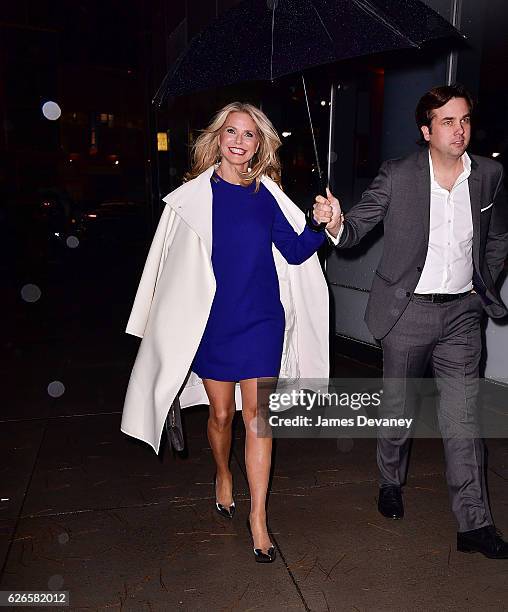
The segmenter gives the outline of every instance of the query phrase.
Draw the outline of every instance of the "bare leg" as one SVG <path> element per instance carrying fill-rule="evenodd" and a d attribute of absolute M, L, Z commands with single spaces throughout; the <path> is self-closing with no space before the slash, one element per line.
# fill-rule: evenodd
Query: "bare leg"
<path fill-rule="evenodd" d="M 245 379 L 240 382 L 242 394 L 242 413 L 246 431 L 245 452 L 245 459 L 251 499 L 251 506 L 249 519 L 255 548 L 260 548 L 265 553 L 271 544 L 266 525 L 266 502 L 271 462 L 272 444 L 272 437 L 258 437 L 257 432 L 258 425 L 256 417 L 263 418 L 264 406 L 261 396 L 258 409 L 257 379 Z M 262 379 L 269 384 L 273 379 Z"/>
<path fill-rule="evenodd" d="M 207 430 L 208 438 L 216 465 L 216 501 L 228 508 L 233 503 L 233 489 L 232 476 L 229 466 L 232 432 L 232 423 L 235 412 L 234 391 L 235 383 L 231 382 L 216 381 L 211 379 L 204 379 L 203 383 L 209 399 L 210 407 Z"/>

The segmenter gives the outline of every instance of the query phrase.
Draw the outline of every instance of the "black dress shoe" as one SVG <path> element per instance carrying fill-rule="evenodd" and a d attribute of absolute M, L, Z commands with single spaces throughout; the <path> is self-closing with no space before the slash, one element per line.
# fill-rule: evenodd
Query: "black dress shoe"
<path fill-rule="evenodd" d="M 378 509 L 381 514 L 387 518 L 394 519 L 402 519 L 404 515 L 404 509 L 402 500 L 401 487 L 389 485 L 387 486 L 380 487 L 378 501 Z"/>
<path fill-rule="evenodd" d="M 508 559 L 508 543 L 503 540 L 501 535 L 492 524 L 478 529 L 457 533 L 457 550 L 463 552 L 468 552 L 470 553 L 479 552 L 488 558 L 495 559 Z"/>

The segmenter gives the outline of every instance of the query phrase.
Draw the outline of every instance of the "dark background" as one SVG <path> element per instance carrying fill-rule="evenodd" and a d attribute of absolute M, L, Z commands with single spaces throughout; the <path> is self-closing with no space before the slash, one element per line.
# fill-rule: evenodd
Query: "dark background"
<path fill-rule="evenodd" d="M 35 284 L 49 300 L 48 286 L 64 287 L 79 278 L 83 292 L 83 310 L 96 310 L 99 317 L 107 311 L 100 286 L 117 286 L 122 317 L 114 324 L 123 329 L 146 252 L 162 208 L 161 197 L 180 184 L 183 173 L 188 169 L 190 147 L 195 136 L 220 106 L 237 98 L 259 104 L 281 132 L 290 132 L 281 149 L 284 189 L 302 208 L 312 202 L 317 187 L 314 159 L 301 82 L 297 74 L 271 83 L 248 83 L 167 101 L 159 110 L 150 103 L 164 75 L 190 39 L 218 15 L 234 4 L 235 0 L 205 0 L 128 2 L 21 0 L 15 3 L 1 2 L 0 37 L 0 267 L 8 287 L 7 307 L 23 320 L 38 311 L 21 296 L 25 284 Z M 340 162 L 332 164 L 331 182 L 339 191 L 346 210 L 375 175 L 382 159 L 409 152 L 418 136 L 412 117 L 415 99 L 433 83 L 432 76 L 445 61 L 448 50 L 438 49 L 419 54 L 408 51 L 390 56 L 377 56 L 314 69 L 306 75 L 321 163 L 326 169 L 330 110 L 328 104 L 331 84 L 338 88 L 333 147 Z M 503 0 L 490 0 L 480 3 L 464 0 L 462 27 L 469 39 L 458 51 L 457 78 L 469 87 L 479 102 L 474 118 L 472 151 L 506 162 L 508 97 L 508 9 Z M 57 102 L 63 112 L 57 121 L 46 120 L 40 108 L 48 100 Z M 429 0 L 428 4 L 448 17 L 450 3 L 444 0 Z M 157 151 L 157 132 L 168 136 L 169 151 Z"/>

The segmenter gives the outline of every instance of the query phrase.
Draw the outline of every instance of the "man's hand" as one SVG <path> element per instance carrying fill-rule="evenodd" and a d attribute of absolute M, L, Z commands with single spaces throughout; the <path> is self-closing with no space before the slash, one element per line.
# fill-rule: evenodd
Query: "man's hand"
<path fill-rule="evenodd" d="M 343 221 L 343 216 L 340 205 L 339 200 L 335 198 L 328 188 L 326 188 L 327 197 L 319 196 L 321 195 L 316 196 L 313 210 L 314 220 L 318 223 L 327 222 L 326 229 L 332 236 L 336 237 L 339 231 Z"/>

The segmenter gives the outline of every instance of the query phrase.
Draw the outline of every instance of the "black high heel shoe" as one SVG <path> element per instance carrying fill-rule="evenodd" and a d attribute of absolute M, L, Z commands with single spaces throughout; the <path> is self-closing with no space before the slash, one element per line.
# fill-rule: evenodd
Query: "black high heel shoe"
<path fill-rule="evenodd" d="M 231 520 L 234 516 L 236 508 L 235 503 L 233 498 L 232 504 L 228 507 L 221 504 L 216 500 L 215 505 L 217 513 L 223 517 Z M 216 489 L 216 477 L 214 481 Z"/>
<path fill-rule="evenodd" d="M 265 554 L 262 549 L 258 548 L 253 548 L 254 555 L 256 563 L 273 563 L 276 558 L 276 550 L 273 544 L 271 543 Z M 249 532 L 252 538 L 252 532 L 249 519 L 247 519 L 247 527 Z"/>

